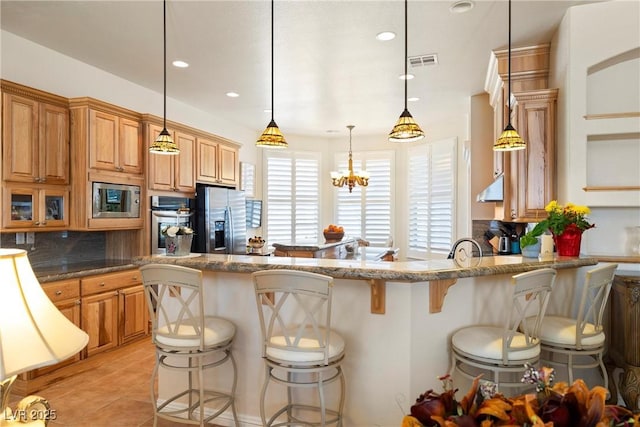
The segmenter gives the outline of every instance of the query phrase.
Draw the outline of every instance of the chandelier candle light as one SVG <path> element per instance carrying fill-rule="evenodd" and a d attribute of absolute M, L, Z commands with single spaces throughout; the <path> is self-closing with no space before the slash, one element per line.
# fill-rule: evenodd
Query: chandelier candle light
<path fill-rule="evenodd" d="M 493 149 L 495 151 L 510 151 L 521 150 L 527 147 L 524 141 L 512 125 L 511 122 L 511 0 L 509 0 L 508 7 L 508 13 L 509 17 L 508 22 L 508 91 L 507 95 L 508 105 L 508 123 L 500 136 L 494 144 Z"/>
<path fill-rule="evenodd" d="M 408 2 L 405 0 L 405 39 L 404 62 L 404 109 L 388 137 L 389 142 L 413 142 L 422 139 L 425 135 L 423 131 L 412 116 L 408 110 L 407 103 L 408 96 L 407 91 L 408 69 L 407 71 L 408 53 Z"/>
<path fill-rule="evenodd" d="M 163 83 L 163 97 L 164 101 L 163 106 L 163 129 L 155 140 L 151 145 L 149 149 L 149 153 L 160 154 L 175 155 L 179 154 L 179 149 L 177 145 L 173 140 L 166 127 L 166 79 L 167 81 L 166 74 L 167 74 L 166 67 L 166 1 L 163 1 L 163 68 L 164 72 Z"/>
<path fill-rule="evenodd" d="M 274 119 L 274 1 L 272 0 L 271 3 L 271 120 L 268 125 L 259 138 L 256 143 L 256 146 L 260 147 L 277 148 L 287 148 L 288 144 Z"/>
<path fill-rule="evenodd" d="M 348 125 L 349 133 L 349 143 L 348 166 L 348 171 L 338 172 L 331 172 L 332 184 L 337 187 L 341 187 L 347 184 L 350 194 L 353 188 L 356 184 L 365 187 L 368 185 L 369 175 L 366 171 L 360 171 L 355 174 L 353 170 L 352 151 L 352 131 L 355 126 L 353 125 Z"/>

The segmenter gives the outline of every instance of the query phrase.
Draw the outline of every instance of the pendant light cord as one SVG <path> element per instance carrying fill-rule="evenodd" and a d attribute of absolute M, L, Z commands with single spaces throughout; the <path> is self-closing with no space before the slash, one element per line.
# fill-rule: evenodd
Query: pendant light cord
<path fill-rule="evenodd" d="M 163 91 L 164 97 L 163 95 L 164 100 L 163 107 L 163 128 L 166 129 L 166 97 L 167 99 L 166 90 L 167 73 L 166 66 L 166 22 L 166 0 L 163 0 L 163 67 L 164 71 L 163 82 Z"/>
<path fill-rule="evenodd" d="M 271 120 L 274 121 L 274 0 L 272 0 L 271 3 L 271 114 Z"/>
<path fill-rule="evenodd" d="M 404 85 L 405 93 L 404 106 L 407 111 L 407 99 L 408 95 L 407 91 L 408 77 L 407 73 L 408 73 L 407 65 L 408 59 L 407 61 L 408 55 L 408 0 L 405 0 L 405 39 L 404 62 Z"/>
<path fill-rule="evenodd" d="M 509 13 L 508 22 L 508 124 L 511 125 L 511 0 L 509 0 L 508 5 L 508 15 Z"/>

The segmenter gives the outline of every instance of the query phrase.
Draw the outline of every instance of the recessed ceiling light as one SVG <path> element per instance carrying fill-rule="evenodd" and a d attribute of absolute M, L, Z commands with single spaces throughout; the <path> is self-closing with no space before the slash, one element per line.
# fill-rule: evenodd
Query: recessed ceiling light
<path fill-rule="evenodd" d="M 332 129 L 328 129 L 330 130 L 326 130 L 326 133 L 331 134 L 340 133 L 340 131 L 338 130 Z"/>
<path fill-rule="evenodd" d="M 388 41 L 394 39 L 396 35 L 394 32 L 388 31 L 385 31 L 381 32 L 376 35 L 376 39 L 382 41 Z"/>
<path fill-rule="evenodd" d="M 474 6 L 474 2 L 471 0 L 460 0 L 453 3 L 450 7 L 450 11 L 453 13 L 464 13 L 470 11 Z"/>
<path fill-rule="evenodd" d="M 410 102 L 415 102 L 420 100 L 420 98 L 418 97 L 410 97 L 406 100 Z"/>
<path fill-rule="evenodd" d="M 226 96 L 233 98 L 239 97 L 239 94 L 235 92 L 228 92 L 227 91 Z"/>
<path fill-rule="evenodd" d="M 263 110 L 265 114 L 266 113 L 271 113 L 272 111 L 272 110 L 268 108 Z"/>
<path fill-rule="evenodd" d="M 414 78 L 415 77 L 414 75 L 409 73 L 409 74 L 404 75 L 404 74 L 399 76 L 399 79 L 404 80 L 410 80 Z"/>
<path fill-rule="evenodd" d="M 189 64 L 187 62 L 180 60 L 176 60 L 172 62 L 172 65 L 178 68 L 185 68 L 189 67 Z"/>

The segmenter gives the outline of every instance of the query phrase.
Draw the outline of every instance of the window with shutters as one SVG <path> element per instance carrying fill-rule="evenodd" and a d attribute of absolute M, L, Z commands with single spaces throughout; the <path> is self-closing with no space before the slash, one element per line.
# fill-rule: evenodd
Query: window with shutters
<path fill-rule="evenodd" d="M 407 223 L 408 249 L 407 256 L 413 258 L 424 258 L 434 254 L 447 254 L 453 242 L 455 218 L 456 178 L 457 163 L 456 165 L 457 142 L 456 137 L 444 140 L 417 145 L 408 149 L 407 187 L 408 201 L 408 214 Z"/>
<path fill-rule="evenodd" d="M 340 188 L 335 188 L 335 201 L 336 211 L 334 223 L 343 226 L 345 230 L 345 235 L 364 238 L 374 246 L 386 246 L 388 241 L 392 236 L 392 225 L 394 198 L 392 191 L 393 182 L 392 178 L 395 155 L 394 151 L 374 151 L 353 153 L 353 167 L 355 172 L 366 170 L 370 177 L 368 187 L 363 187 L 356 185 L 350 194 L 347 186 Z M 348 169 L 348 153 L 341 153 L 335 155 L 335 162 L 336 170 L 344 171 Z"/>
<path fill-rule="evenodd" d="M 308 152 L 278 151 L 265 150 L 263 171 L 266 171 L 266 183 L 265 190 L 266 200 L 265 207 L 267 247 L 274 243 L 286 243 L 290 242 L 314 244 L 318 242 L 319 222 L 319 206 L 320 188 L 319 184 L 320 154 Z"/>

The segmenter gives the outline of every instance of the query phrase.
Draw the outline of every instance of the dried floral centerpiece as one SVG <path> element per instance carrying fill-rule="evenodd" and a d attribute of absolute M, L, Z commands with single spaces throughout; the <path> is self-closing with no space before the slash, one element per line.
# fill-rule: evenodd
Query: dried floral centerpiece
<path fill-rule="evenodd" d="M 161 229 L 161 233 L 165 239 L 166 254 L 170 256 L 185 256 L 190 254 L 194 231 L 189 227 L 175 225 L 177 226 L 167 226 Z"/>
<path fill-rule="evenodd" d="M 430 389 L 419 397 L 411 408 L 411 414 L 403 418 L 402 427 L 428 427 L 432 426 L 447 427 L 490 427 L 494 426 L 549 427 L 628 427 L 640 425 L 640 414 L 634 414 L 624 407 L 605 404 L 607 390 L 599 385 L 590 390 L 580 378 L 570 386 L 563 381 L 552 386 L 554 376 L 552 368 L 536 369 L 526 364 L 527 370 L 521 382 L 536 385 L 536 392 L 508 399 L 496 391 L 495 384 L 490 382 L 480 382 L 480 376 L 474 380 L 471 388 L 461 401 L 456 401 L 451 377 L 447 375 L 439 379 L 443 382 L 444 393 L 439 394 Z"/>

